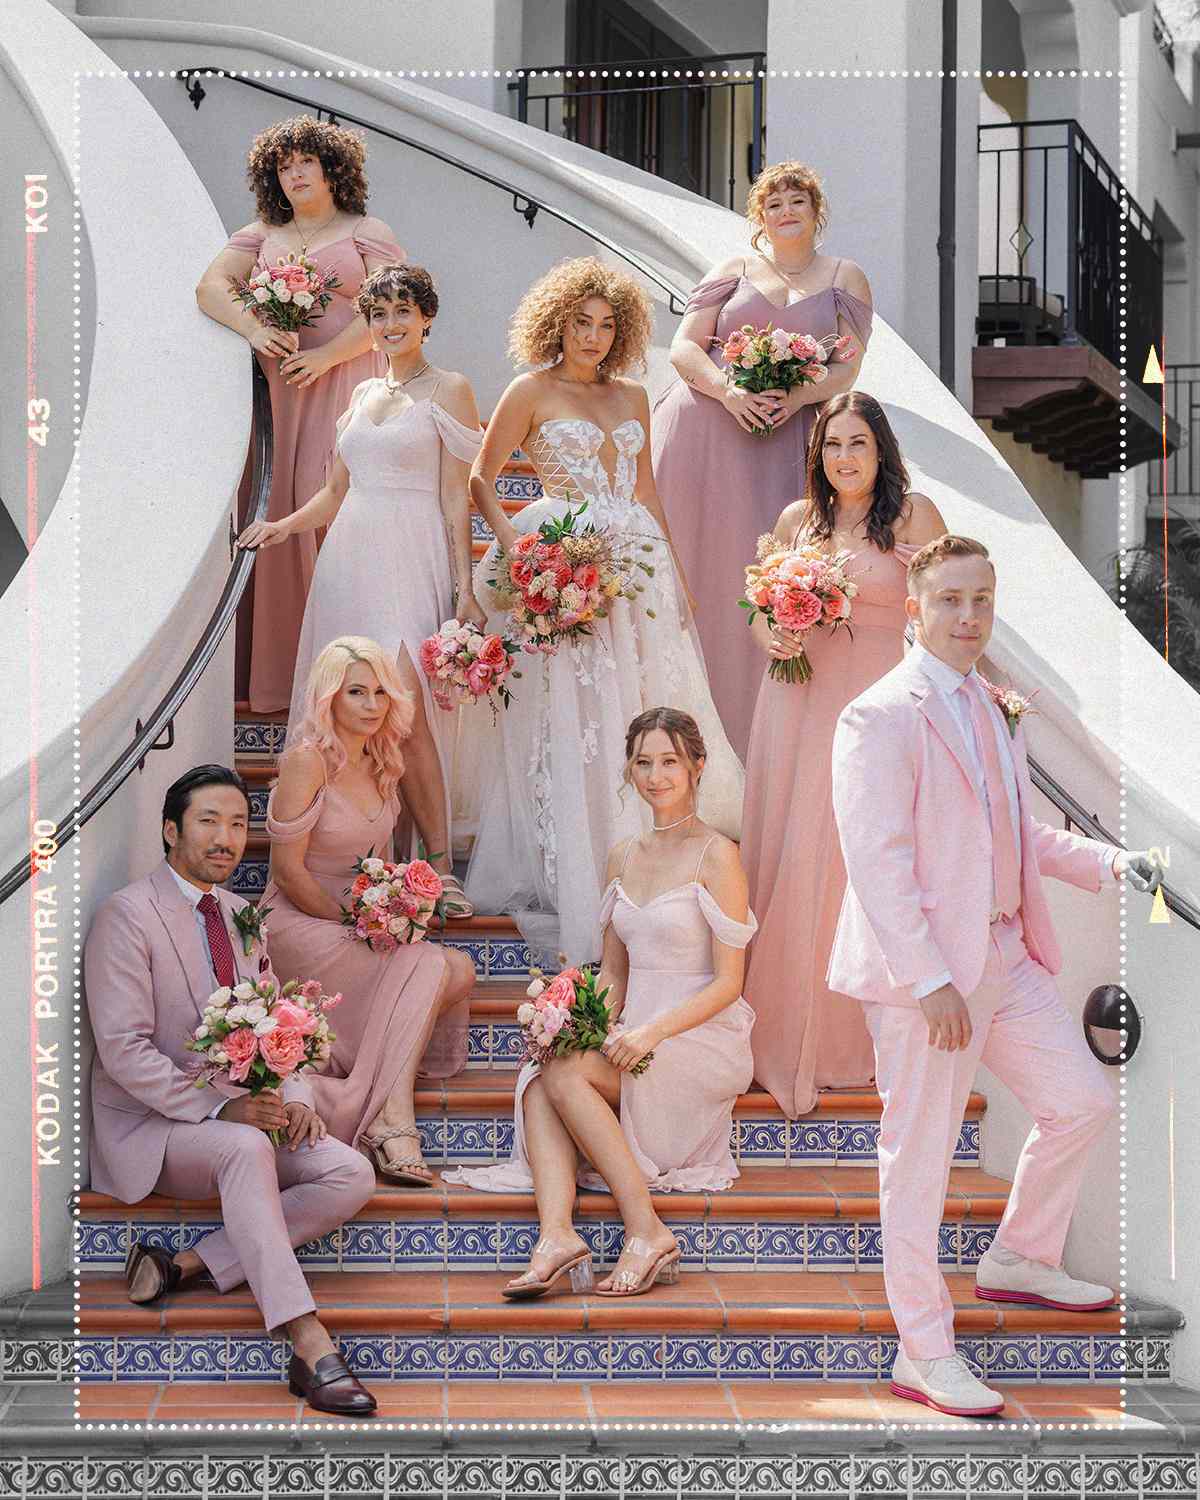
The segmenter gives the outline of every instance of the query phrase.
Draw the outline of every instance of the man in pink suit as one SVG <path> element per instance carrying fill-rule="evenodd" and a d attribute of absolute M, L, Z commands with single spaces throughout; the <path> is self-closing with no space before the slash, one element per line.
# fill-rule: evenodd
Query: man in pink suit
<path fill-rule="evenodd" d="M 110 896 L 94 917 L 85 948 L 86 996 L 96 1047 L 92 1081 L 91 1186 L 132 1204 L 152 1191 L 181 1200 L 220 1197 L 225 1226 L 176 1256 L 134 1241 L 125 1266 L 130 1299 L 151 1303 L 205 1271 L 222 1293 L 247 1281 L 269 1329 L 285 1331 L 294 1349 L 288 1372 L 290 1388 L 319 1410 L 358 1415 L 373 1413 L 376 1401 L 348 1370 L 322 1323 L 293 1249 L 339 1226 L 361 1208 L 375 1188 L 374 1173 L 363 1155 L 327 1134 L 304 1077 L 292 1075 L 280 1091 L 254 1096 L 224 1080 L 198 1089 L 194 1076 L 195 1055 L 186 1050 L 210 995 L 219 988 L 274 977 L 264 943 L 255 938 L 249 956 L 233 918 L 247 903 L 216 885 L 232 876 L 245 848 L 250 810 L 245 784 L 233 770 L 211 765 L 194 768 L 167 790 L 163 812 L 164 861 L 152 873 Z M 266 1132 L 285 1129 L 286 1144 L 276 1150 Z"/>
<path fill-rule="evenodd" d="M 996 578 L 982 543 L 946 535 L 924 546 L 909 563 L 907 609 L 917 640 L 902 662 L 844 709 L 833 743 L 833 800 L 849 880 L 827 973 L 831 988 L 861 1000 L 873 1043 L 883 1109 L 878 1153 L 885 1284 L 901 1343 L 892 1373 L 892 1391 L 954 1415 L 991 1415 L 1003 1409 L 1003 1396 L 983 1384 L 955 1351 L 952 1302 L 938 1267 L 938 1236 L 953 1153 L 977 1067 L 982 1061 L 1012 1089 L 1036 1120 L 1019 1159 L 1006 1213 L 977 1270 L 977 1297 L 1080 1310 L 1110 1306 L 1112 1289 L 1073 1279 L 1061 1266 L 1064 1242 L 1091 1146 L 1115 1112 L 1115 1095 L 1053 983 L 1062 961 L 1041 882 L 1045 874 L 1096 892 L 1125 875 L 1141 890 L 1153 889 L 1159 877 L 1153 860 L 1036 821 L 1020 709 L 1010 718 L 997 706 L 975 667 L 992 633 Z"/>

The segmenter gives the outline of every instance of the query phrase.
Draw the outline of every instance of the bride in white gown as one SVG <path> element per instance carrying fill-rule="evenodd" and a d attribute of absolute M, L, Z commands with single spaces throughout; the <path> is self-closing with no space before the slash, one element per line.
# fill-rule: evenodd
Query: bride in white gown
<path fill-rule="evenodd" d="M 652 547 L 652 573 L 635 603 L 620 598 L 579 644 L 563 644 L 554 656 L 521 655 L 511 703 L 482 753 L 478 831 L 466 881 L 467 896 L 477 911 L 510 913 L 542 962 L 554 969 L 559 953 L 575 964 L 600 957 L 600 912 L 606 854 L 617 842 L 650 826 L 646 805 L 622 787 L 625 727 L 640 711 L 661 705 L 681 709 L 695 717 L 709 749 L 698 809 L 707 822 L 736 840 L 740 831 L 743 771 L 725 736 L 712 700 L 687 593 L 654 484 L 648 444 L 649 406 L 645 389 L 621 373 L 643 363 L 651 331 L 650 301 L 629 277 L 591 258 L 562 262 L 532 287 L 523 299 L 511 324 L 510 353 L 524 363 L 550 366 L 514 379 L 496 407 L 471 475 L 471 495 L 505 550 L 547 520 L 587 504 L 579 524 L 613 529 Z M 538 470 L 545 497 L 509 518 L 496 499 L 495 482 L 505 460 L 519 446 Z M 495 543 L 476 569 L 475 596 L 488 609 L 490 629 L 505 626 L 487 581 L 495 574 Z"/>

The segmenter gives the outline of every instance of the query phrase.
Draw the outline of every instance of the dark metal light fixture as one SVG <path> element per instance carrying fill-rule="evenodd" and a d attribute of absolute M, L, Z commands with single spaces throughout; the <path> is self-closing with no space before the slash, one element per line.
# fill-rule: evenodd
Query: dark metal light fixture
<path fill-rule="evenodd" d="M 1129 1061 L 1138 1047 L 1142 1033 L 1142 1019 L 1128 994 L 1120 985 L 1103 985 L 1094 989 L 1087 999 L 1082 1016 L 1085 1037 L 1092 1053 L 1105 1065 L 1115 1066 Z"/>

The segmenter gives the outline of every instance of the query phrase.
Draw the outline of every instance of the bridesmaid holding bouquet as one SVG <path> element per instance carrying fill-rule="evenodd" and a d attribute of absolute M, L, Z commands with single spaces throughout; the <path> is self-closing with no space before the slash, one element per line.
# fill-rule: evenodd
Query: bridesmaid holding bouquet
<path fill-rule="evenodd" d="M 832 809 L 831 756 L 834 728 L 843 707 L 899 662 L 903 653 L 907 563 L 919 548 L 948 529 L 931 499 L 912 491 L 895 435 L 878 401 L 863 392 L 848 392 L 826 402 L 817 420 L 809 453 L 806 498 L 786 507 L 772 528 L 783 547 L 811 544 L 830 556 L 848 550 L 847 572 L 857 588 L 848 621 L 835 629 L 823 624 L 800 636 L 757 614 L 747 634 L 773 664 L 807 658 L 811 679 L 790 681 L 786 673 L 757 672 L 758 696 L 748 754 L 742 849 L 760 929 L 748 963 L 745 994 L 756 1015 L 753 1044 L 756 1077 L 792 1119 L 813 1109 L 820 1088 L 866 1086 L 875 1074 L 872 1045 L 859 1004 L 828 989 L 824 979 L 847 880 Z"/>

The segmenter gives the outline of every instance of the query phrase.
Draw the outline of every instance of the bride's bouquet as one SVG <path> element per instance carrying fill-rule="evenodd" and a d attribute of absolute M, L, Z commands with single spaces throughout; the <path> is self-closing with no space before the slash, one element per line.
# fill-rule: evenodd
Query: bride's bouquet
<path fill-rule="evenodd" d="M 351 937 L 366 943 L 373 951 L 385 954 L 393 952 L 399 945 L 417 942 L 424 938 L 433 916 L 441 916 L 442 879 L 425 859 L 416 859 L 406 863 L 388 861 L 370 855 L 361 857 L 354 866 L 355 877 L 347 892 L 351 898 L 351 906 L 342 908 L 342 923 L 351 929 Z"/>
<path fill-rule="evenodd" d="M 789 390 L 797 385 L 822 383 L 827 377 L 829 362 L 845 362 L 856 358 L 857 350 L 852 340 L 846 335 L 818 339 L 809 334 L 795 333 L 768 325 L 760 329 L 748 324 L 733 331 L 722 344 L 721 353 L 726 365 L 726 380 L 738 387 L 756 393 L 777 389 Z M 770 427 L 755 427 L 755 436 L 767 436 L 774 430 Z"/>
<path fill-rule="evenodd" d="M 521 536 L 511 553 L 497 552 L 495 573 L 488 581 L 500 607 L 508 612 L 523 651 L 554 654 L 561 643 L 592 634 L 593 621 L 607 617 L 614 599 L 623 598 L 633 602 L 642 589 L 637 572 L 653 577 L 654 567 L 625 550 L 630 544 L 610 530 L 600 530 L 590 524 L 578 529 L 576 524 L 586 510 L 586 504 L 573 511 L 568 504 L 565 515 L 544 522 L 538 531 Z M 653 552 L 653 542 L 639 544 L 642 551 Z"/>
<path fill-rule="evenodd" d="M 568 967 L 547 983 L 537 969 L 530 970 L 534 977 L 526 992 L 530 998 L 518 1008 L 517 1019 L 521 1026 L 526 1058 L 540 1065 L 552 1057 L 601 1048 L 610 1031 L 611 1017 L 605 1000 L 609 988 L 597 992 L 595 974 L 590 968 Z M 650 1052 L 630 1070 L 637 1077 L 649 1066 L 654 1054 Z"/>
<path fill-rule="evenodd" d="M 450 712 L 459 703 L 472 703 L 486 697 L 496 720 L 496 698 L 507 710 L 512 695 L 504 682 L 507 677 L 519 678 L 521 674 L 513 670 L 515 646 L 500 634 L 484 635 L 474 624 L 450 620 L 442 625 L 438 633 L 425 639 L 419 650 L 420 665 L 431 684 L 431 693 L 439 708 Z"/>
<path fill-rule="evenodd" d="M 757 564 L 746 567 L 745 595 L 737 605 L 749 611 L 748 624 L 757 614 L 764 614 L 770 623 L 802 636 L 821 625 L 831 628 L 849 627 L 853 599 L 859 590 L 846 571 L 853 554 L 848 548 L 827 556 L 815 545 L 806 543 L 794 549 L 784 549 L 772 534 L 759 539 Z M 784 660 L 772 659 L 769 669 L 771 678 L 792 683 L 809 681 L 813 670 L 806 653 Z"/>
<path fill-rule="evenodd" d="M 222 987 L 209 996 L 203 1016 L 185 1047 L 203 1058 L 196 1076 L 196 1085 L 201 1088 L 223 1073 L 231 1084 L 244 1085 L 251 1096 L 278 1089 L 285 1078 L 306 1068 L 319 1069 L 327 1063 L 335 1036 L 325 1017 L 343 999 L 342 994 L 327 995 L 318 980 L 291 980 L 279 989 L 273 980 L 243 981 L 233 987 Z M 282 1132 L 271 1131 L 273 1144 L 281 1144 Z"/>
<path fill-rule="evenodd" d="M 285 331 L 295 331 L 301 327 L 312 326 L 323 313 L 341 280 L 331 271 L 323 271 L 305 257 L 290 254 L 269 268 L 265 268 L 249 278 L 233 278 L 231 284 L 231 295 L 267 325 Z"/>

